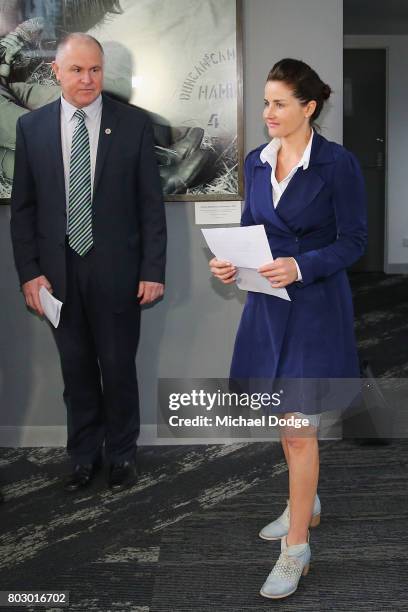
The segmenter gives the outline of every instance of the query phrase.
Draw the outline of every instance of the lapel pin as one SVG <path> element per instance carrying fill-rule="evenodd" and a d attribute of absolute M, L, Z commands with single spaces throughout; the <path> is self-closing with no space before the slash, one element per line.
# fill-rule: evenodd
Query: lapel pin
<path fill-rule="evenodd" d="M 111 130 L 110 128 L 106 128 L 105 130 L 105 134 L 109 135 L 110 133 L 111 135 Z"/>

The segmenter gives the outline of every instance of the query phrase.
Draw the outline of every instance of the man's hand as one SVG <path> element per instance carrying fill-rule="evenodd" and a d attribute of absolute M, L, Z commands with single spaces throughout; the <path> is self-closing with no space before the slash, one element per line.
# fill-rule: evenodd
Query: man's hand
<path fill-rule="evenodd" d="M 236 279 L 236 269 L 233 265 L 228 262 L 219 260 L 215 257 L 209 261 L 209 266 L 212 274 L 222 282 L 225 284 L 232 284 Z"/>
<path fill-rule="evenodd" d="M 148 304 L 153 302 L 164 295 L 164 285 L 160 283 L 147 281 L 140 281 L 137 296 L 140 300 L 140 305 Z"/>
<path fill-rule="evenodd" d="M 41 286 L 45 286 L 51 294 L 52 292 L 52 288 L 50 283 L 47 278 L 43 275 L 26 282 L 22 285 L 22 289 L 25 299 L 27 306 L 33 310 L 42 317 L 44 314 L 39 297 L 39 291 Z"/>
<path fill-rule="evenodd" d="M 283 258 L 278 258 L 272 262 L 264 265 L 257 269 L 259 273 L 271 282 L 272 287 L 277 288 L 282 288 L 287 286 L 296 281 L 297 281 L 298 275 L 296 264 L 294 258 L 290 257 L 281 257 Z"/>

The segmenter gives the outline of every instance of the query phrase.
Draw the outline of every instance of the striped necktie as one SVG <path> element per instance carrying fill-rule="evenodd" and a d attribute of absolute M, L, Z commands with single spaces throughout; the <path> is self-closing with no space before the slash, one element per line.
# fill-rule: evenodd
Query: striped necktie
<path fill-rule="evenodd" d="M 73 115 L 78 120 L 73 133 L 70 161 L 69 186 L 68 225 L 68 243 L 72 249 L 82 256 L 86 254 L 91 248 L 93 244 L 92 229 L 92 196 L 91 173 L 90 147 L 88 130 L 85 124 L 86 112 L 79 108 Z"/>

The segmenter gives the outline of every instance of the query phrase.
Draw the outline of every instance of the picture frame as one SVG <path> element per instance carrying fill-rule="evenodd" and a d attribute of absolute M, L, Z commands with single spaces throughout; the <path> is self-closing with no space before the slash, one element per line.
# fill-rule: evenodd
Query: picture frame
<path fill-rule="evenodd" d="M 242 0 L 178 0 L 177 4 L 168 0 L 94 0 L 87 2 L 76 0 L 45 0 L 22 3 L 15 0 L 20 9 L 12 14 L 0 13 L 0 101 L 7 101 L 7 112 L 0 120 L 0 203 L 9 204 L 14 160 L 13 134 L 17 117 L 57 98 L 61 95 L 51 69 L 57 44 L 68 33 L 76 31 L 89 33 L 102 43 L 105 54 L 105 92 L 122 101 L 139 106 L 152 118 L 156 153 L 166 202 L 183 201 L 234 201 L 243 199 L 243 97 Z M 12 60 L 5 61 L 4 42 L 12 27 L 11 35 L 22 43 Z"/>

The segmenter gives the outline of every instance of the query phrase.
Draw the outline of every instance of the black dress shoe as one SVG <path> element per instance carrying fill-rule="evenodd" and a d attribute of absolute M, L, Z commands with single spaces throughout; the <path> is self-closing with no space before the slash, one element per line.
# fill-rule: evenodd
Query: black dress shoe
<path fill-rule="evenodd" d="M 64 482 L 64 489 L 69 492 L 75 492 L 88 486 L 92 480 L 95 474 L 99 467 L 99 464 L 76 464 L 72 472 L 66 479 Z"/>
<path fill-rule="evenodd" d="M 126 461 L 116 464 L 112 464 L 109 471 L 108 486 L 114 491 L 121 491 L 134 485 L 137 480 L 137 469 L 134 461 Z"/>

